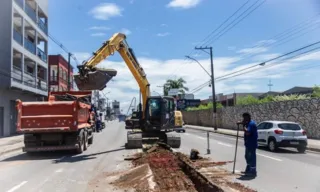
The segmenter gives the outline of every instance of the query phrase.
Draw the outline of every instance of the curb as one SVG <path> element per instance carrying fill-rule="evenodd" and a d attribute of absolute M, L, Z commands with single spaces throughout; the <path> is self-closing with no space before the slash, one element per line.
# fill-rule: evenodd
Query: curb
<path fill-rule="evenodd" d="M 212 132 L 210 129 L 209 132 L 217 133 L 218 134 L 231 136 L 235 137 L 237 136 L 233 134 L 225 133 L 221 132 L 212 130 Z M 318 148 L 311 147 L 307 147 L 307 150 L 314 152 L 320 152 L 320 149 Z M 184 127 L 188 129 L 200 130 L 204 131 L 208 131 L 209 130 L 204 129 L 191 127 L 187 126 Z M 239 138 L 243 138 L 243 136 L 239 135 Z"/>
<path fill-rule="evenodd" d="M 19 147 L 15 147 L 4 151 L 0 152 L 0 156 L 4 155 L 11 152 L 17 151 L 23 148 L 23 146 L 17 146 Z"/>

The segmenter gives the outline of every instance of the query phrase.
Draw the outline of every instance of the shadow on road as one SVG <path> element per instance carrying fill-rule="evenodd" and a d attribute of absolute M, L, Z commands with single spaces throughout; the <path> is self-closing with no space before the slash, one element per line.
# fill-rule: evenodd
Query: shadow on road
<path fill-rule="evenodd" d="M 105 154 L 122 150 L 126 150 L 124 149 L 126 148 L 122 147 L 117 149 L 96 153 L 92 153 L 87 155 L 80 154 L 78 155 L 73 153 L 69 151 L 62 151 L 44 152 L 24 153 L 4 159 L 0 162 L 21 161 L 27 161 L 48 160 L 52 160 L 54 164 L 55 163 L 59 163 L 68 162 L 70 163 L 75 162 L 92 159 L 97 158 L 94 156 Z"/>
<path fill-rule="evenodd" d="M 67 157 L 53 160 L 53 163 L 57 164 L 60 163 L 72 163 L 85 160 L 93 159 L 98 158 L 95 156 L 100 155 L 106 154 L 123 150 L 126 150 L 124 149 L 126 148 L 122 147 L 117 149 L 105 151 L 104 152 L 94 153 L 86 155 L 69 156 Z"/>
<path fill-rule="evenodd" d="M 263 151 L 265 151 L 271 153 L 277 153 L 292 154 L 300 154 L 296 149 L 292 148 L 278 148 L 277 151 L 273 152 L 269 151 L 267 147 L 265 146 L 259 146 L 258 150 L 259 149 Z"/>

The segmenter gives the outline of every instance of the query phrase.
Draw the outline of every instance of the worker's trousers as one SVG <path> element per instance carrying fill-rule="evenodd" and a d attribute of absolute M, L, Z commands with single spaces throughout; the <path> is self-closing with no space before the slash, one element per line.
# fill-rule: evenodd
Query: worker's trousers
<path fill-rule="evenodd" d="M 250 148 L 246 147 L 245 152 L 245 157 L 247 165 L 246 170 L 246 172 L 256 172 L 256 149 L 254 148 Z"/>

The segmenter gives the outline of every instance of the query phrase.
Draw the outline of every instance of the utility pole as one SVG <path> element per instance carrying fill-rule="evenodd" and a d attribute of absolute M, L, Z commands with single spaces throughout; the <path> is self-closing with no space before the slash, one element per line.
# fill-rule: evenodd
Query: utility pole
<path fill-rule="evenodd" d="M 68 53 L 68 74 L 67 72 L 68 78 L 68 84 L 67 88 L 68 86 L 68 90 L 69 92 L 71 88 L 70 83 L 70 78 L 71 64 L 70 62 L 72 54 L 70 53 Z"/>
<path fill-rule="evenodd" d="M 217 122 L 216 105 L 215 89 L 214 76 L 214 71 L 213 60 L 213 56 L 212 47 L 195 47 L 196 50 L 201 50 L 207 53 L 209 53 L 205 51 L 209 49 L 210 51 L 211 66 L 211 84 L 212 92 L 213 108 L 213 112 L 214 126 L 214 130 L 217 130 Z M 208 143 L 207 150 L 207 154 L 210 154 L 210 150 L 209 135 L 209 131 L 207 131 L 207 145 Z"/>
<path fill-rule="evenodd" d="M 269 93 L 271 91 L 271 87 L 274 85 L 271 83 L 271 78 L 269 81 L 269 84 L 267 84 L 269 87 Z"/>

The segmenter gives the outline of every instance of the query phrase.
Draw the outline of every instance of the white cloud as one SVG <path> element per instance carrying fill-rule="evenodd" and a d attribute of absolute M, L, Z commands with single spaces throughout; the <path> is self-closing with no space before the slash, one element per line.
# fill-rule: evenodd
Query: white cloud
<path fill-rule="evenodd" d="M 90 30 L 99 30 L 106 31 L 111 29 L 111 28 L 103 26 L 93 26 L 88 29 Z"/>
<path fill-rule="evenodd" d="M 89 14 L 93 15 L 94 18 L 101 20 L 107 20 L 112 17 L 122 16 L 121 11 L 122 13 L 122 8 L 118 7 L 116 4 L 110 3 L 102 3 L 100 4 L 89 11 Z"/>
<path fill-rule="evenodd" d="M 186 9 L 194 7 L 198 5 L 201 1 L 202 0 L 171 0 L 171 1 L 168 5 L 167 3 L 167 7 L 177 8 L 181 8 Z"/>
<path fill-rule="evenodd" d="M 104 33 L 94 33 L 90 35 L 96 37 L 106 36 L 106 34 Z"/>
<path fill-rule="evenodd" d="M 238 51 L 237 52 L 237 53 L 246 54 L 254 54 L 266 52 L 268 51 L 268 48 L 264 47 L 255 47 L 253 48 L 245 48 Z"/>
<path fill-rule="evenodd" d="M 132 33 L 129 29 L 123 28 L 119 31 L 122 31 L 120 32 L 126 35 L 130 35 Z"/>
<path fill-rule="evenodd" d="M 280 54 L 274 53 L 270 54 L 264 54 L 258 55 L 254 57 L 253 56 L 253 60 L 262 62 L 270 59 L 275 58 L 279 56 L 280 56 Z"/>
<path fill-rule="evenodd" d="M 236 49 L 236 47 L 234 46 L 229 46 L 227 49 L 231 51 L 237 50 Z"/>
<path fill-rule="evenodd" d="M 168 32 L 164 32 L 166 33 L 158 33 L 157 36 L 162 37 L 164 37 L 170 35 L 170 33 Z"/>

